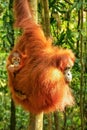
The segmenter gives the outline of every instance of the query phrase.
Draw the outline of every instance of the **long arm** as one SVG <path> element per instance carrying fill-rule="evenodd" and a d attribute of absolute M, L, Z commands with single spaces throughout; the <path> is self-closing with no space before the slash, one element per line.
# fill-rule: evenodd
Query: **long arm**
<path fill-rule="evenodd" d="M 15 15 L 16 19 L 15 24 L 16 27 L 22 27 L 23 29 L 24 26 L 24 22 L 30 19 L 32 19 L 31 11 L 30 6 L 28 0 L 14 0 L 14 7 Z"/>

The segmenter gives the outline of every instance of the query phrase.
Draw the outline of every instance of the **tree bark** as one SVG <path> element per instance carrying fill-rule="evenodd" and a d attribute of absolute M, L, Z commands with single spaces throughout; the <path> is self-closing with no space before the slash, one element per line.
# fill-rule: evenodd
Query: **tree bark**
<path fill-rule="evenodd" d="M 15 110 L 15 105 L 13 101 L 13 99 L 11 99 L 11 111 L 10 124 L 10 130 L 15 130 L 16 125 L 16 121 Z M 9 13 L 9 23 L 11 27 L 10 33 L 11 31 L 10 35 L 9 33 L 11 40 L 9 41 L 10 43 L 10 48 L 12 49 L 14 45 L 14 35 L 13 22 L 13 16 L 11 14 L 13 13 Z M 12 12 L 13 6 L 13 0 L 10 0 L 9 3 L 9 12 Z"/>
<path fill-rule="evenodd" d="M 80 39 L 78 35 L 77 43 L 77 47 L 76 48 L 77 52 L 76 53 L 76 57 L 79 57 L 80 51 Z M 78 32 L 80 35 L 80 28 L 79 30 L 80 26 L 80 11 L 78 11 L 78 25 L 77 26 Z"/>
<path fill-rule="evenodd" d="M 52 114 L 50 112 L 47 116 L 48 120 L 48 127 L 47 125 L 48 130 L 52 130 Z"/>
<path fill-rule="evenodd" d="M 38 6 L 36 5 L 38 5 L 38 1 L 36 0 L 30 0 L 31 8 L 32 8 L 32 12 L 34 20 L 34 22 L 35 20 L 37 24 L 38 22 L 38 11 L 37 10 Z"/>
<path fill-rule="evenodd" d="M 44 13 L 44 17 L 45 25 L 44 23 L 45 27 L 44 26 L 45 29 L 46 37 L 49 37 L 50 35 L 50 25 L 49 12 L 49 5 L 48 0 L 43 0 L 42 3 L 43 1 Z"/>
<path fill-rule="evenodd" d="M 35 116 L 35 130 L 43 130 L 43 112 Z"/>
<path fill-rule="evenodd" d="M 55 130 L 60 130 L 59 123 L 59 117 L 58 112 L 54 112 L 54 120 Z"/>
<path fill-rule="evenodd" d="M 11 111 L 10 124 L 10 130 L 15 130 L 16 124 L 15 109 L 15 106 L 13 100 L 11 98 Z"/>
<path fill-rule="evenodd" d="M 66 123 L 67 119 L 66 114 L 66 110 L 64 113 L 64 121 L 63 130 L 67 130 Z"/>
<path fill-rule="evenodd" d="M 42 14 L 43 18 L 42 16 L 43 24 L 43 28 L 47 38 L 50 37 L 50 24 L 49 11 L 49 4 L 48 0 L 43 0 L 41 1 L 42 9 Z M 52 115 L 50 112 L 47 116 L 48 122 L 47 130 L 48 128 L 48 130 L 52 130 Z"/>
<path fill-rule="evenodd" d="M 83 80 L 84 78 L 84 71 L 83 58 L 83 36 L 81 32 L 81 42 L 80 46 L 81 45 L 80 47 L 81 51 L 80 49 L 80 54 L 81 68 L 81 78 L 80 82 L 81 80 L 80 85 L 80 105 L 81 119 L 81 130 L 84 130 L 84 120 L 83 107 L 83 88 L 84 84 Z M 80 11 L 81 14 L 81 31 L 83 30 L 83 0 L 80 0 L 81 3 L 82 1 L 81 12 Z"/>
<path fill-rule="evenodd" d="M 28 130 L 43 130 L 43 111 L 42 113 L 35 115 L 31 113 L 30 114 L 30 121 L 29 125 Z"/>
<path fill-rule="evenodd" d="M 43 128 L 43 111 L 42 113 L 35 115 L 31 113 L 30 114 L 30 121 L 29 125 L 28 130 L 42 130 Z M 31 0 L 30 3 L 33 10 L 33 17 L 35 22 L 38 23 L 38 16 L 37 7 L 38 3 L 37 0 Z"/>

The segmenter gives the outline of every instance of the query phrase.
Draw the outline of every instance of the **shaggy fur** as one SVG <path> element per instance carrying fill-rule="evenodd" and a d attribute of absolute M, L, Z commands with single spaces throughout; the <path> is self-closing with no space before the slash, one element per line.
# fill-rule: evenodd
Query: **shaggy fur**
<path fill-rule="evenodd" d="M 21 104 L 23 108 L 31 112 L 36 114 L 42 112 L 42 111 L 47 112 L 49 112 L 57 110 L 64 110 L 64 109 L 67 105 L 71 105 L 74 103 L 70 88 L 69 88 L 68 84 L 65 79 L 64 75 L 64 71 L 68 66 L 72 66 L 74 63 L 75 57 L 71 50 L 63 49 L 55 47 L 52 45 L 51 40 L 47 40 L 40 26 L 38 25 L 34 22 L 30 12 L 30 7 L 29 9 L 27 0 L 15 0 L 14 8 L 15 10 L 16 19 L 15 26 L 23 29 L 23 31 L 22 35 L 15 46 L 14 47 L 10 54 L 8 58 L 7 64 L 8 78 L 9 85 L 12 95 L 13 98 L 16 103 Z M 9 67 L 12 63 L 12 54 L 15 52 L 21 53 L 22 55 L 26 55 L 26 59 L 21 57 L 22 61 L 20 64 L 23 63 L 23 65 L 20 70 L 14 69 L 14 72 L 10 71 Z"/>

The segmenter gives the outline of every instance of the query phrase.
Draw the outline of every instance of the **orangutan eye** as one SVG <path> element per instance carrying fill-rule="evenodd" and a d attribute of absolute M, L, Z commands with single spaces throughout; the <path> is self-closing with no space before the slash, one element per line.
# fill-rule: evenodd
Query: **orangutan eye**
<path fill-rule="evenodd" d="M 18 57 L 17 60 L 20 64 L 20 57 Z"/>
<path fill-rule="evenodd" d="M 16 57 L 13 57 L 12 59 L 12 63 L 14 63 L 16 61 Z"/>
<path fill-rule="evenodd" d="M 70 68 L 72 67 L 68 66 L 65 68 L 65 71 L 68 70 L 72 69 Z"/>

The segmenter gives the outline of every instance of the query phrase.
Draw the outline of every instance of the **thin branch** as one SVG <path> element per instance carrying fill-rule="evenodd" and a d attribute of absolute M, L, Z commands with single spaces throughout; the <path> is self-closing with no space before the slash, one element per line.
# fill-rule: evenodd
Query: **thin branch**
<path fill-rule="evenodd" d="M 73 3 L 69 0 L 63 0 L 70 5 L 73 5 Z"/>

